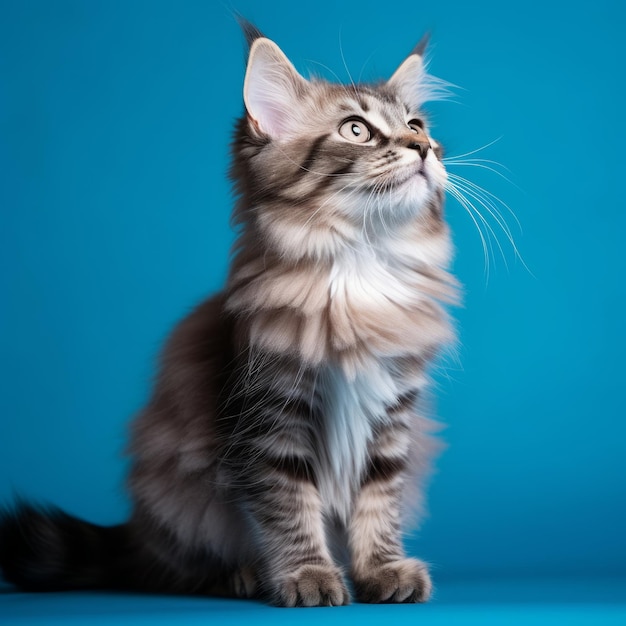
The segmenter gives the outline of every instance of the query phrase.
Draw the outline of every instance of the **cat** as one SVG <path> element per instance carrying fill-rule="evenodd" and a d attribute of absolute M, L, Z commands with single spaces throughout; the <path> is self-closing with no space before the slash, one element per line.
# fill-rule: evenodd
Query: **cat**
<path fill-rule="evenodd" d="M 165 347 L 152 397 L 133 425 L 130 447 L 132 462 L 128 483 L 132 501 L 131 519 L 119 526 L 103 527 L 74 518 L 59 510 L 21 502 L 4 512 L 0 526 L 0 568 L 7 580 L 23 590 L 38 591 L 98 588 L 259 598 L 280 606 L 346 605 L 351 597 L 344 574 L 347 569 L 356 601 L 402 603 L 427 601 L 432 587 L 426 563 L 406 556 L 401 545 L 404 516 L 412 486 L 420 487 L 431 457 L 429 424 L 419 411 L 430 362 L 455 336 L 445 305 L 456 301 L 457 283 L 448 270 L 453 248 L 443 211 L 446 176 L 440 145 L 431 137 L 422 109 L 437 83 L 424 69 L 424 41 L 417 46 L 385 83 L 343 85 L 302 77 L 277 45 L 245 22 L 248 56 L 243 93 L 245 112 L 236 125 L 230 173 L 237 199 L 233 215 L 238 235 L 225 290 L 201 304 L 177 326 Z"/>

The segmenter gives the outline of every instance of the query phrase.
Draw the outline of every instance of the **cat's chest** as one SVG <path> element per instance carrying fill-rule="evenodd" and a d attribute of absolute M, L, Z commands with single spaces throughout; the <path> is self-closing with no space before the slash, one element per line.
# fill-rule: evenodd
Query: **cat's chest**
<path fill-rule="evenodd" d="M 349 517 L 353 496 L 359 486 L 367 461 L 377 426 L 389 421 L 386 409 L 395 403 L 399 395 L 405 391 L 406 384 L 398 380 L 387 367 L 380 362 L 372 362 L 369 366 L 358 372 L 354 378 L 349 378 L 339 367 L 326 367 L 320 374 L 320 388 L 323 410 L 323 428 L 319 435 L 320 470 L 319 474 L 320 492 L 327 509 L 344 520 Z"/>
<path fill-rule="evenodd" d="M 364 356 L 391 357 L 407 354 L 420 355 L 429 353 L 452 337 L 446 314 L 437 301 L 445 296 L 445 290 L 440 282 L 425 271 L 420 271 L 417 267 L 404 264 L 392 256 L 365 251 L 357 254 L 347 256 L 334 263 L 328 276 L 328 302 L 326 310 L 329 342 L 338 359 L 349 372 Z"/>
<path fill-rule="evenodd" d="M 446 272 L 437 268 L 444 258 L 445 246 L 411 246 L 409 241 L 395 240 L 382 247 L 356 243 L 333 258 L 320 263 L 308 261 L 293 265 L 275 259 L 271 263 L 263 257 L 254 257 L 243 264 L 233 273 L 227 307 L 243 320 L 244 332 L 251 344 L 269 352 L 295 355 L 303 362 L 317 367 L 332 362 L 341 364 L 347 373 L 357 371 L 364 359 L 407 355 L 423 355 L 431 353 L 453 337 L 447 317 L 439 302 L 450 301 L 451 289 Z"/>
<path fill-rule="evenodd" d="M 411 277 L 407 271 L 389 255 L 377 254 L 366 250 L 342 256 L 334 262 L 328 275 L 328 294 L 330 303 L 337 302 L 339 306 L 350 307 L 355 314 L 359 311 L 375 310 L 391 303 L 401 306 L 407 306 L 415 301 L 416 295 L 410 285 Z"/>

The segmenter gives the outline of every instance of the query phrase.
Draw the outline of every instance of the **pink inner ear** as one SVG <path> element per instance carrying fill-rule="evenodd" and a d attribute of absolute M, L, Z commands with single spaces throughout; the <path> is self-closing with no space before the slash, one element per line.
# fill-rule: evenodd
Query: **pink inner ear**
<path fill-rule="evenodd" d="M 244 88 L 244 100 L 248 113 L 256 122 L 261 130 L 271 136 L 277 138 L 283 135 L 294 123 L 298 108 L 297 83 L 304 80 L 274 43 L 266 39 L 255 42 L 251 51 Z"/>
<path fill-rule="evenodd" d="M 266 94 L 258 94 L 250 93 L 248 100 L 248 111 L 251 116 L 257 123 L 261 130 L 272 137 L 279 137 L 288 129 L 290 116 L 288 110 L 288 106 L 286 102 L 281 102 L 279 98 L 269 99 Z"/>

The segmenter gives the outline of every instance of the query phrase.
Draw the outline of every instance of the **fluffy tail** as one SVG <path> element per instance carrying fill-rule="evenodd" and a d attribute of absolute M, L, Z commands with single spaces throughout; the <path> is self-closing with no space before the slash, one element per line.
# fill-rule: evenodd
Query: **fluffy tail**
<path fill-rule="evenodd" d="M 120 587 L 120 567 L 129 548 L 128 534 L 125 525 L 106 527 L 95 525 L 70 516 L 56 508 L 37 508 L 21 502 L 13 511 L 3 512 L 0 516 L 0 570 L 7 581 L 26 591 L 54 591 Z"/>

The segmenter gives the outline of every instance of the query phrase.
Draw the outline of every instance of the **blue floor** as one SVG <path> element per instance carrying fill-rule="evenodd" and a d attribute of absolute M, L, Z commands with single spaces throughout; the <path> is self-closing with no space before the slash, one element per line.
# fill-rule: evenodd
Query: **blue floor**
<path fill-rule="evenodd" d="M 349 624 L 385 626 L 414 623 L 424 626 L 432 624 L 474 624 L 483 626 L 527 624 L 592 625 L 626 625 L 626 578 L 596 579 L 587 580 L 509 579 L 440 582 L 434 599 L 426 605 L 375 606 L 358 604 L 334 609 L 277 609 L 256 602 L 214 599 L 146 596 L 102 593 L 19 594 L 7 588 L 0 589 L 0 625 L 7 626 L 11 624 L 117 624 L 121 626 L 145 624 L 229 624 L 300 624 Z"/>

